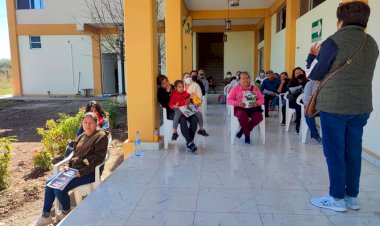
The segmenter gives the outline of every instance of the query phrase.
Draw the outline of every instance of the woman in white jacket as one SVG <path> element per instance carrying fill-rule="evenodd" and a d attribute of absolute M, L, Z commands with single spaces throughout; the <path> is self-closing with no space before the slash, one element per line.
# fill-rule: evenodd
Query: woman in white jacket
<path fill-rule="evenodd" d="M 195 95 L 201 99 L 202 99 L 202 91 L 200 87 L 197 83 L 192 80 L 190 73 L 185 73 L 184 76 L 185 90 L 191 95 Z M 198 134 L 202 135 L 203 136 L 209 136 L 209 135 L 203 127 L 203 115 L 201 114 L 196 114 L 197 120 L 198 118 L 199 128 Z"/>

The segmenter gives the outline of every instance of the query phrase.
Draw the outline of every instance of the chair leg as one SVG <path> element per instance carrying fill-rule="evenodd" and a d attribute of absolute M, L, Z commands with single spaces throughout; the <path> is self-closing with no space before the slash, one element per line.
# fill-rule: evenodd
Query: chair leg
<path fill-rule="evenodd" d="M 289 115 L 289 112 L 287 112 L 286 117 L 286 127 L 285 131 L 288 132 L 289 130 L 291 120 L 292 114 L 291 112 Z"/>
<path fill-rule="evenodd" d="M 307 135 L 308 129 L 308 125 L 307 127 L 305 119 L 304 117 L 301 121 L 301 127 L 302 139 L 302 143 L 305 144 L 306 142 Z"/>
<path fill-rule="evenodd" d="M 81 202 L 83 198 L 80 192 L 74 191 L 74 195 L 76 204 L 77 205 Z"/>

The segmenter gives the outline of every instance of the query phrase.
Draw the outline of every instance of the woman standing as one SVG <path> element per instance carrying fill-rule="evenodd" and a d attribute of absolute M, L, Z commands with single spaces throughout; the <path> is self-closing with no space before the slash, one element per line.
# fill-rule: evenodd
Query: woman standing
<path fill-rule="evenodd" d="M 370 13 L 370 8 L 366 3 L 359 1 L 341 3 L 337 9 L 337 25 L 338 31 L 323 42 L 318 56 L 314 56 L 318 61 L 308 78 L 313 80 L 326 81 L 325 85 L 320 90 L 317 100 L 316 109 L 320 111 L 321 122 L 323 137 L 323 148 L 327 163 L 330 182 L 329 194 L 318 198 L 312 198 L 311 203 L 316 206 L 342 212 L 347 210 L 346 206 L 351 209 L 356 210 L 360 208 L 358 200 L 361 165 L 362 143 L 363 128 L 366 124 L 372 110 L 372 82 L 377 59 L 379 54 L 378 46 L 375 40 L 365 32 Z M 337 72 L 330 79 L 325 80 L 332 72 Z"/>

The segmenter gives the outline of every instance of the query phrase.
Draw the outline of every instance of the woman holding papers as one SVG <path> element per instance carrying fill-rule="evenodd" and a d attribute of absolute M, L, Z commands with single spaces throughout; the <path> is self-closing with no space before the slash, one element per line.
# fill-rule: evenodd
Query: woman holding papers
<path fill-rule="evenodd" d="M 97 115 L 91 112 L 89 112 L 84 115 L 82 122 L 82 126 L 85 131 L 74 140 L 74 153 L 69 162 L 69 168 L 65 168 L 65 171 L 70 172 L 76 172 L 76 176 L 72 179 L 67 179 L 68 181 L 58 188 L 53 188 L 55 183 L 52 184 L 48 182 L 54 181 L 58 177 L 56 175 L 49 179 L 46 186 L 45 191 L 43 211 L 41 216 L 36 221 L 33 225 L 40 226 L 44 226 L 53 223 L 53 220 L 50 213 L 55 198 L 57 198 L 62 206 L 62 211 L 56 215 L 56 222 L 61 220 L 70 212 L 70 198 L 68 194 L 69 191 L 79 186 L 91 183 L 95 181 L 95 167 L 103 162 L 107 153 L 108 141 L 106 132 L 99 129 L 98 124 L 98 119 Z"/>

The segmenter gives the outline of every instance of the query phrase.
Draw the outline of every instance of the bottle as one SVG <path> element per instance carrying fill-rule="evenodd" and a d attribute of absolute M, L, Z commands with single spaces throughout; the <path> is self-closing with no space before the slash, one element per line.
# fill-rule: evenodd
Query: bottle
<path fill-rule="evenodd" d="M 159 133 L 157 128 L 155 128 L 154 135 L 154 142 L 158 142 L 159 138 Z"/>
<path fill-rule="evenodd" d="M 136 131 L 135 140 L 135 156 L 140 156 L 141 154 L 141 141 L 139 131 Z"/>

